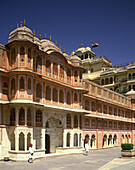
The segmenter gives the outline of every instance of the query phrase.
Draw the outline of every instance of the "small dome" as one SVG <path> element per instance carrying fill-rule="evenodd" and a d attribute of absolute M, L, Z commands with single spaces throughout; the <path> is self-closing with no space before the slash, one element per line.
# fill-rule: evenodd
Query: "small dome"
<path fill-rule="evenodd" d="M 21 27 L 20 27 L 12 31 L 9 35 L 8 42 L 11 42 L 15 40 L 28 40 L 33 42 L 34 41 L 33 34 L 31 30 L 25 26 Z"/>
<path fill-rule="evenodd" d="M 125 94 L 126 96 L 131 98 L 135 98 L 135 91 L 132 89 Z"/>
<path fill-rule="evenodd" d="M 89 47 L 87 47 L 86 46 L 85 51 L 91 51 L 91 48 Z"/>
<path fill-rule="evenodd" d="M 71 56 L 71 60 L 76 60 L 81 61 L 81 60 L 78 56 L 74 55 L 75 56 Z"/>
<path fill-rule="evenodd" d="M 83 47 L 79 48 L 75 51 L 75 53 L 80 52 L 84 53 L 85 52 L 85 48 Z"/>
<path fill-rule="evenodd" d="M 54 51 L 57 51 L 61 53 L 61 51 L 52 41 L 44 39 L 45 40 L 41 40 L 41 43 L 42 49 L 45 53 L 46 52 L 50 53 Z"/>

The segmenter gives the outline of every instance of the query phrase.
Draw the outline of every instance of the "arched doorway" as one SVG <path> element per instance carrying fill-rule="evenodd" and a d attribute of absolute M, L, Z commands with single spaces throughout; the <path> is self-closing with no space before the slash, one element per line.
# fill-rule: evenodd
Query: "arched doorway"
<path fill-rule="evenodd" d="M 103 147 L 107 147 L 107 135 L 104 135 L 103 140 Z"/>
<path fill-rule="evenodd" d="M 46 149 L 47 149 L 46 153 L 54 153 L 58 151 L 62 146 L 63 148 L 63 132 L 64 132 L 63 130 L 64 128 L 62 120 L 58 118 L 60 117 L 57 116 L 53 116 L 49 118 L 48 119 L 46 123 L 46 137 L 45 135 L 46 141 L 45 139 L 46 144 L 44 145 L 46 145 Z"/>
<path fill-rule="evenodd" d="M 45 149 L 46 149 L 45 153 L 50 153 L 50 137 L 47 133 L 45 136 Z"/>

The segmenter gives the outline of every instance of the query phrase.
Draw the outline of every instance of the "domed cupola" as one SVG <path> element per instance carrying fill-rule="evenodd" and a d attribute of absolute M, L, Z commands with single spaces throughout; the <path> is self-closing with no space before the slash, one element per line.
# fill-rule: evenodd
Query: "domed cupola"
<path fill-rule="evenodd" d="M 9 43 L 15 40 L 25 40 L 32 41 L 33 43 L 34 39 L 33 34 L 31 30 L 25 26 L 25 20 L 24 22 L 24 26 L 22 26 L 22 21 L 21 23 L 21 27 L 17 26 L 17 29 L 13 30 L 9 35 L 8 41 Z"/>
<path fill-rule="evenodd" d="M 125 94 L 125 95 L 130 98 L 133 99 L 135 99 L 135 91 L 132 89 Z"/>
<path fill-rule="evenodd" d="M 72 56 L 71 57 L 71 62 L 75 65 L 81 65 L 81 60 L 78 56 L 74 55 Z"/>
<path fill-rule="evenodd" d="M 135 109 L 135 91 L 132 89 L 124 95 L 128 96 L 127 97 L 131 98 L 131 105 L 132 109 Z"/>

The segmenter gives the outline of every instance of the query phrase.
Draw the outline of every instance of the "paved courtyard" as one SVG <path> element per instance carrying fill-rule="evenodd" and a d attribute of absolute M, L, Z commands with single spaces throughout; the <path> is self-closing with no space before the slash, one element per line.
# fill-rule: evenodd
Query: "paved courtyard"
<path fill-rule="evenodd" d="M 120 156 L 120 148 L 114 148 L 110 149 L 106 149 L 100 150 L 90 151 L 88 156 L 86 156 L 83 154 L 66 155 L 54 157 L 49 157 L 33 161 L 35 162 L 31 164 L 27 162 L 11 162 L 13 161 L 5 162 L 1 161 L 0 164 L 0 169 L 5 170 L 46 170 L 66 170 L 64 169 L 71 170 L 96 170 L 101 167 L 115 158 L 121 157 Z"/>

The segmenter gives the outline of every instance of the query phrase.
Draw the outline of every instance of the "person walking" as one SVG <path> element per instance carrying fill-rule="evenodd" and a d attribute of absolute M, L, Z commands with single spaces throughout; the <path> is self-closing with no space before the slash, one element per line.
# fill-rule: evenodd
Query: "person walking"
<path fill-rule="evenodd" d="M 88 141 L 86 141 L 85 144 L 85 150 L 86 154 L 84 155 L 88 156 Z"/>
<path fill-rule="evenodd" d="M 32 144 L 30 144 L 29 151 L 29 158 L 28 162 L 31 163 L 33 163 L 33 156 L 34 152 L 32 146 Z"/>

